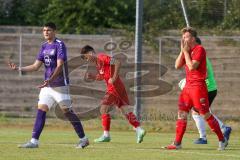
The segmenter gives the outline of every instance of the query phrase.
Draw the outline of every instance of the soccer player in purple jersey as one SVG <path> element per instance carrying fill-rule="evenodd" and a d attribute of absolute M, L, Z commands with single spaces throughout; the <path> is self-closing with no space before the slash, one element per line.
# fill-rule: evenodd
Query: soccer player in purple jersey
<path fill-rule="evenodd" d="M 32 133 L 32 137 L 30 141 L 25 144 L 18 146 L 21 148 L 38 148 L 39 138 L 44 126 L 46 117 L 46 112 L 52 107 L 58 104 L 66 117 L 72 124 L 80 140 L 76 148 L 83 148 L 89 145 L 88 139 L 85 135 L 82 125 L 77 115 L 73 112 L 71 104 L 71 100 L 69 92 L 69 82 L 67 60 L 67 51 L 65 45 L 62 41 L 55 37 L 56 31 L 56 25 L 51 22 L 44 24 L 43 31 L 43 35 L 46 41 L 42 45 L 34 63 L 30 65 L 23 67 L 18 67 L 13 63 L 9 61 L 9 67 L 13 70 L 19 70 L 25 72 L 37 71 L 43 63 L 45 67 L 45 79 L 43 83 L 37 87 L 42 88 L 39 95 L 38 108 L 35 122 L 34 127 Z"/>

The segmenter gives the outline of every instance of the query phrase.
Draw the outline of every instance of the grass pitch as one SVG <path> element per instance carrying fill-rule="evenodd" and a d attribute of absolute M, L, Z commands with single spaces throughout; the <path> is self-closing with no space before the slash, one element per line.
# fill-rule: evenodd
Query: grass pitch
<path fill-rule="evenodd" d="M 36 149 L 25 149 L 17 148 L 17 145 L 27 141 L 31 136 L 32 127 L 25 127 L 17 126 L 11 127 L 0 127 L 0 159 L 7 160 L 81 160 L 131 160 L 135 159 L 140 160 L 199 160 L 235 160 L 240 159 L 240 137 L 238 133 L 232 133 L 228 148 L 224 151 L 216 151 L 218 145 L 217 138 L 214 134 L 209 134 L 208 137 L 209 144 L 205 145 L 194 145 L 193 140 L 199 136 L 195 133 L 186 132 L 183 142 L 183 149 L 175 151 L 162 150 L 161 147 L 169 144 L 173 139 L 174 135 L 174 131 L 171 133 L 162 133 L 152 132 L 147 134 L 142 144 L 136 144 L 135 133 L 130 131 L 123 132 L 121 131 L 115 131 L 111 132 L 112 140 L 110 143 L 94 143 L 93 140 L 101 135 L 101 131 L 91 130 L 85 130 L 90 140 L 90 145 L 84 149 L 76 149 L 75 146 L 78 140 L 77 136 L 72 129 L 68 128 L 65 129 L 61 128 L 52 128 L 47 126 L 41 135 L 40 148 Z"/>

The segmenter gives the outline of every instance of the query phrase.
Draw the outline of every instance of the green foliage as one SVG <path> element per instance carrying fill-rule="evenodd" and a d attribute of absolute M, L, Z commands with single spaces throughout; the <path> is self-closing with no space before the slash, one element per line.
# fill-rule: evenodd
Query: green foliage
<path fill-rule="evenodd" d="M 224 16 L 224 7 L 223 0 L 217 0 L 219 1 L 213 0 L 199 0 L 195 2 L 193 1 L 187 1 L 186 5 L 188 10 L 189 19 L 191 23 L 191 25 L 196 26 L 203 28 L 216 27 L 216 26 L 221 24 L 223 20 Z"/>
<path fill-rule="evenodd" d="M 43 23 L 47 21 L 52 21 L 56 23 L 61 33 L 73 33 L 90 34 L 103 33 L 105 29 L 126 30 L 130 33 L 135 30 L 135 18 L 136 0 L 55 0 L 0 0 L 0 25 L 33 25 L 42 26 Z M 240 0 L 184 0 L 191 26 L 203 29 L 239 29 L 240 25 Z M 144 31 L 149 36 L 156 35 L 160 30 L 171 29 L 178 29 L 186 26 L 183 15 L 180 0 L 144 0 L 144 11 L 143 15 Z"/>
<path fill-rule="evenodd" d="M 177 27 L 182 26 L 186 23 L 183 20 L 183 14 L 182 16 L 180 1 L 172 0 L 162 0 L 158 1 L 152 0 L 145 0 L 144 3 L 144 24 L 145 30 L 151 32 L 156 30 L 165 29 L 174 29 Z"/>
<path fill-rule="evenodd" d="M 49 2 L 49 0 L 0 0 L 0 25 L 42 25 L 43 20 L 39 17 L 43 14 L 43 10 Z"/>
<path fill-rule="evenodd" d="M 238 28 L 239 30 L 240 26 L 240 1 L 238 0 L 231 0 L 231 4 L 230 2 L 228 8 L 222 27 L 224 29 L 233 29 Z"/>
<path fill-rule="evenodd" d="M 69 1 L 61 0 L 52 0 L 45 11 L 43 17 L 47 21 L 54 21 L 57 25 L 61 27 L 60 31 L 64 33 L 96 33 L 98 29 L 104 28 L 123 29 L 130 26 L 134 26 L 135 21 L 134 19 L 135 11 L 134 7 L 135 7 L 135 0 L 122 0 L 120 1 L 116 0 L 112 1 L 106 0 L 67 0 Z"/>
<path fill-rule="evenodd" d="M 23 14 L 24 14 L 26 9 L 25 8 L 23 5 L 24 3 L 24 1 L 20 0 L 15 0 L 14 3 L 11 3 L 11 1 L 3 0 L 0 1 L 1 5 L 0 14 L 0 20 L 1 24 L 20 24 L 24 17 Z"/>

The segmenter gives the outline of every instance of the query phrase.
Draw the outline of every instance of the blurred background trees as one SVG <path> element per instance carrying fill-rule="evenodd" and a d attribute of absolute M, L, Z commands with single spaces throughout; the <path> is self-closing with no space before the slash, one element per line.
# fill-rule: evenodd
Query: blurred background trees
<path fill-rule="evenodd" d="M 56 23 L 61 33 L 93 34 L 100 33 L 105 29 L 115 29 L 133 31 L 135 24 L 135 0 L 57 0 L 0 0 L 0 25 L 19 25 L 23 26 L 27 25 L 36 26 L 41 26 L 47 21 L 52 21 Z M 185 3 L 191 25 L 197 28 L 208 29 L 217 29 L 221 30 L 234 29 L 239 30 L 240 26 L 240 0 L 185 0 Z M 167 29 L 177 29 L 182 28 L 185 24 L 181 7 L 180 0 L 144 0 L 144 33 L 154 33 L 160 30 Z"/>

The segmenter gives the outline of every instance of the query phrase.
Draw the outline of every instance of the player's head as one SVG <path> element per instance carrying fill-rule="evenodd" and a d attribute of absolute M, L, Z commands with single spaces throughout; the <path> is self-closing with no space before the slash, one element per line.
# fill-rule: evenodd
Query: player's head
<path fill-rule="evenodd" d="M 92 56 L 96 53 L 95 52 L 94 48 L 89 45 L 87 45 L 83 47 L 80 52 L 82 60 L 83 59 L 89 61 L 94 61 L 94 56 Z"/>
<path fill-rule="evenodd" d="M 198 37 L 196 37 L 196 43 L 200 44 L 201 46 L 201 39 Z"/>
<path fill-rule="evenodd" d="M 192 44 L 196 43 L 197 33 L 197 32 L 194 28 L 190 27 L 185 27 L 187 28 L 183 28 L 181 31 L 182 33 L 182 37 L 184 41 L 189 43 Z"/>
<path fill-rule="evenodd" d="M 56 25 L 52 22 L 47 22 L 49 23 L 45 23 L 43 27 L 43 34 L 44 38 L 48 41 L 51 41 L 55 39 L 56 29 Z"/>

